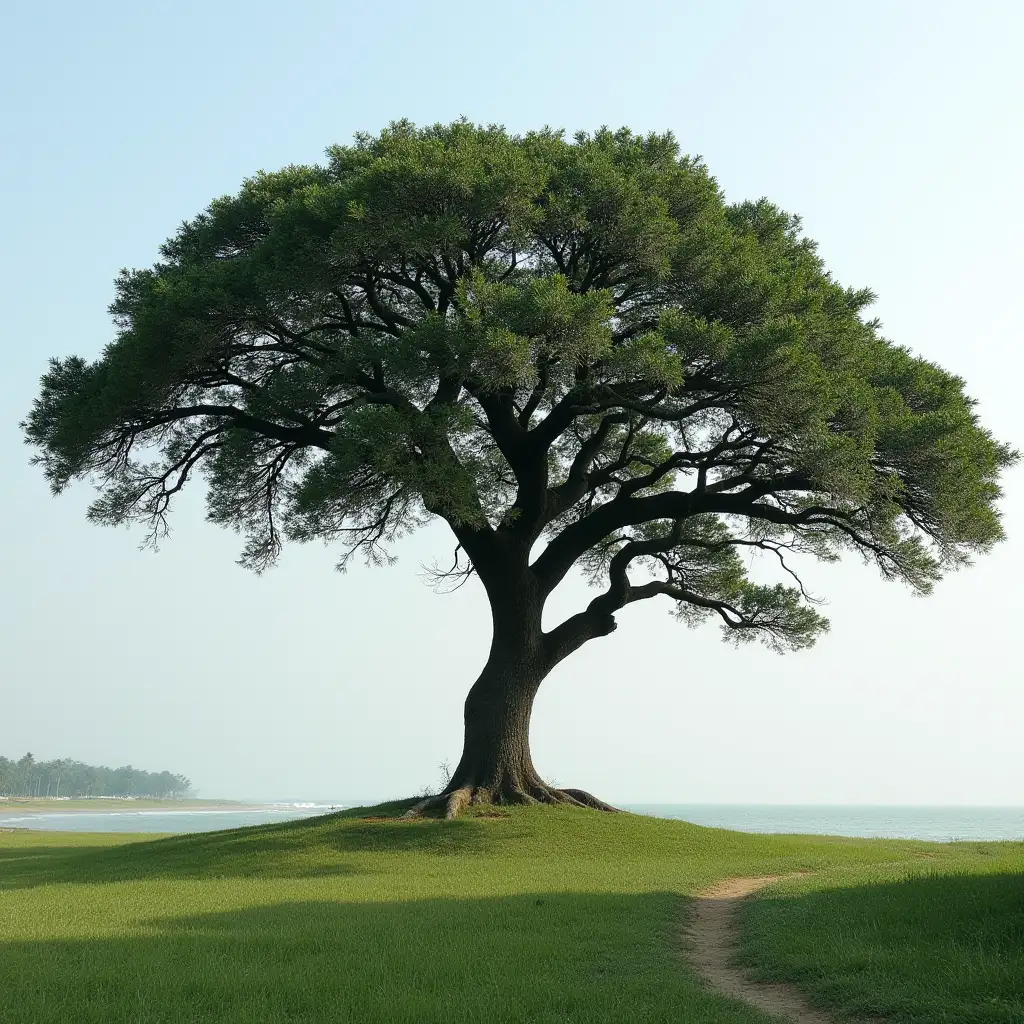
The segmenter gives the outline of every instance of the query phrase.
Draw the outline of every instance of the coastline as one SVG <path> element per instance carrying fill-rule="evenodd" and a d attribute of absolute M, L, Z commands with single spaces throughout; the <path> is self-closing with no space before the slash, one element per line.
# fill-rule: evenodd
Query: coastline
<path fill-rule="evenodd" d="M 0 832 L 38 833 L 51 832 L 127 833 L 141 835 L 166 835 L 231 830 L 310 817 L 341 809 L 337 806 L 275 802 L 250 803 L 239 801 L 102 801 L 81 801 L 86 806 L 68 806 L 71 802 L 54 802 L 42 807 L 35 803 L 0 804 Z"/>
<path fill-rule="evenodd" d="M 240 801 L 215 800 L 173 800 L 104 798 L 59 800 L 55 799 L 34 800 L 13 798 L 0 800 L 0 819 L 9 815 L 34 815 L 76 813 L 98 813 L 148 811 L 188 811 L 265 809 L 269 804 L 250 804 Z"/>

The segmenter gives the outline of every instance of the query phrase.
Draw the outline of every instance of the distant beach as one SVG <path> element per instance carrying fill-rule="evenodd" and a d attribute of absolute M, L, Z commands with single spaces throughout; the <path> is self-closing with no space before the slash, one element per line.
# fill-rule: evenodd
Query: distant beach
<path fill-rule="evenodd" d="M 9 814 L 92 813 L 107 811 L 137 811 L 158 809 L 175 810 L 197 810 L 227 809 L 235 807 L 257 807 L 265 805 L 215 799 L 169 800 L 100 797 L 96 798 L 49 799 L 45 798 L 35 799 L 0 797 L 0 818 Z"/>
<path fill-rule="evenodd" d="M 221 801 L 142 801 L 114 800 L 97 807 L 100 801 L 78 801 L 75 806 L 63 806 L 58 801 L 41 808 L 35 802 L 30 806 L 0 803 L 0 830 L 13 830 L 177 834 L 215 831 L 301 819 L 342 809 L 341 805 L 298 802 L 255 804 Z M 90 806 L 78 806 L 79 802 Z"/>

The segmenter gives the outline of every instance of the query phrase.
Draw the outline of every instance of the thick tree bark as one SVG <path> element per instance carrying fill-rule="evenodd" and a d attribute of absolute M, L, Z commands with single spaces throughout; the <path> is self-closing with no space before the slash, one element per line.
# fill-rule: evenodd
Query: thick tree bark
<path fill-rule="evenodd" d="M 451 789 L 471 786 L 511 797 L 529 795 L 532 787 L 542 785 L 533 765 L 529 745 L 529 729 L 533 703 L 540 685 L 548 672 L 539 628 L 529 630 L 521 621 L 517 630 L 508 622 L 495 630 L 487 662 L 467 697 L 464 709 L 465 733 L 463 755 L 451 779 Z"/>
<path fill-rule="evenodd" d="M 470 690 L 464 706 L 465 733 L 462 756 L 444 792 L 419 802 L 407 813 L 412 817 L 431 809 L 442 809 L 446 817 L 456 817 L 468 803 L 526 804 L 537 803 L 559 803 L 613 810 L 610 806 L 580 790 L 554 788 L 546 784 L 535 769 L 530 752 L 529 731 L 533 703 L 542 682 L 563 654 L 553 650 L 541 627 L 543 598 L 525 566 L 523 571 L 486 587 L 491 601 L 493 629 L 490 653 L 482 672 Z"/>

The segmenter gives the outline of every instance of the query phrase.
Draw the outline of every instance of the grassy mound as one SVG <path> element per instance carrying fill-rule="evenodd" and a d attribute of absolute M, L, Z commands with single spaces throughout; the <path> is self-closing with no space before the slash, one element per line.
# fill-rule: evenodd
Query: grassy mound
<path fill-rule="evenodd" d="M 1016 854 L 979 844 L 963 863 L 893 880 L 878 880 L 871 872 L 843 879 L 821 876 L 778 887 L 766 897 L 744 907 L 745 948 L 743 960 L 754 977 L 795 982 L 822 1004 L 859 1019 L 886 1016 L 901 1022 L 949 1022 L 957 1024 L 1015 1024 L 1024 1021 L 1024 844 L 1017 844 Z"/>
<path fill-rule="evenodd" d="M 520 808 L 470 814 L 453 822 L 394 820 L 401 807 L 392 805 L 278 825 L 153 840 L 127 836 L 16 832 L 0 835 L 0 1020 L 6 1022 L 276 1022 L 283 1021 L 506 1022 L 627 1021 L 764 1022 L 757 1012 L 707 993 L 679 957 L 686 896 L 726 876 L 815 872 L 814 884 L 885 885 L 939 871 L 1018 870 L 1024 863 L 1020 844 L 986 844 L 982 853 L 963 845 L 746 835 L 651 818 L 558 808 Z M 784 921 L 771 924 L 774 908 L 798 897 L 783 886 L 764 916 L 751 921 L 752 949 L 763 950 L 771 934 L 792 935 Z M 850 948 L 838 941 L 829 957 L 838 967 Z M 974 1021 L 1008 1021 L 1006 1016 L 977 1016 Z"/>

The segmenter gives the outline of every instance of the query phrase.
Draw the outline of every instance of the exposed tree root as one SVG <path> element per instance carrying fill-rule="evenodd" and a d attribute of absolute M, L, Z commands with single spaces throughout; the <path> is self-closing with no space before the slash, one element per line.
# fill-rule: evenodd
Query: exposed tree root
<path fill-rule="evenodd" d="M 461 785 L 449 788 L 440 794 L 425 797 L 404 813 L 403 818 L 416 818 L 438 811 L 448 820 L 457 818 L 468 805 L 531 805 L 544 804 L 574 806 L 614 812 L 618 809 L 580 789 L 561 789 L 550 787 L 538 782 L 527 786 L 518 785 L 497 787 L 491 786 Z"/>
<path fill-rule="evenodd" d="M 618 812 L 619 809 L 603 801 L 586 791 L 574 788 L 564 789 L 561 792 L 583 806 L 607 812 Z"/>

